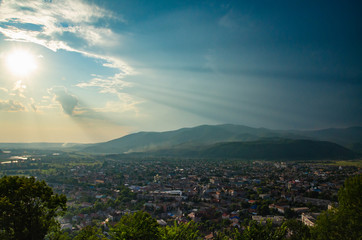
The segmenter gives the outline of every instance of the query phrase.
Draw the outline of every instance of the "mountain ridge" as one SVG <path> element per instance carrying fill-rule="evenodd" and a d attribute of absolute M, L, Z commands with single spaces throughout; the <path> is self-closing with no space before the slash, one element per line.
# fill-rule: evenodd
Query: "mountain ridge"
<path fill-rule="evenodd" d="M 329 138 L 338 141 L 330 141 L 339 144 L 343 143 L 343 146 L 348 146 L 357 143 L 362 143 L 362 127 L 357 126 L 341 129 L 336 128 L 308 131 L 292 130 L 272 130 L 265 128 L 254 128 L 242 125 L 224 124 L 219 125 L 204 125 L 188 128 L 183 128 L 175 130 L 162 132 L 142 132 L 134 133 L 115 139 L 105 142 L 92 145 L 83 149 L 86 151 L 96 153 L 113 153 L 118 154 L 123 153 L 144 152 L 155 151 L 163 149 L 176 148 L 192 146 L 202 146 L 225 142 L 233 142 L 237 141 L 244 142 L 256 141 L 268 138 L 299 139 L 325 141 L 329 141 Z M 348 140 L 348 136 L 354 133 L 353 141 Z"/>
<path fill-rule="evenodd" d="M 173 156 L 184 156 L 188 155 L 197 156 L 206 156 L 211 157 L 207 149 L 215 148 L 216 155 L 228 156 L 230 152 L 239 153 L 238 156 L 244 158 L 246 153 L 240 153 L 241 149 L 247 152 L 251 150 L 254 146 L 242 144 L 235 144 L 235 142 L 248 143 L 252 142 L 260 144 L 264 144 L 263 149 L 259 150 L 267 149 L 272 145 L 282 150 L 286 154 L 292 145 L 284 141 L 301 140 L 305 140 L 316 141 L 312 143 L 313 147 L 320 146 L 319 141 L 325 141 L 338 144 L 362 156 L 362 127 L 356 126 L 345 128 L 333 128 L 303 131 L 301 130 L 273 130 L 261 127 L 255 128 L 243 125 L 225 124 L 218 125 L 202 125 L 194 127 L 189 127 L 163 132 L 149 132 L 145 131 L 129 134 L 125 136 L 104 142 L 91 144 L 84 144 L 70 143 L 66 144 L 58 143 L 0 143 L 0 148 L 5 149 L 39 149 L 61 151 L 84 152 L 96 154 L 132 154 L 139 153 L 159 155 L 164 155 L 168 153 Z M 346 150 L 341 150 L 340 146 L 333 145 L 329 145 L 331 153 L 338 149 L 346 154 L 343 159 L 353 155 Z M 219 144 L 229 144 L 235 148 L 227 151 Z M 285 142 L 283 147 L 275 144 L 282 141 Z M 315 155 L 309 157 L 313 158 L 320 153 L 315 152 Z M 255 152 L 254 157 L 259 155 Z M 300 145 L 298 149 L 304 148 Z M 245 146 L 250 146 L 247 150 Z M 329 155 L 325 153 L 324 157 Z M 302 152 L 299 156 L 303 156 Z M 283 154 L 279 157 L 283 158 Z"/>
<path fill-rule="evenodd" d="M 180 148 L 162 149 L 162 150 L 139 153 L 139 155 L 146 154 L 150 156 L 175 157 L 179 156 L 195 158 L 208 158 L 212 159 L 229 158 L 238 159 L 261 160 L 342 160 L 353 159 L 357 155 L 352 151 L 337 144 L 325 141 L 281 139 L 263 139 L 263 140 L 244 142 L 223 142 L 191 149 Z"/>

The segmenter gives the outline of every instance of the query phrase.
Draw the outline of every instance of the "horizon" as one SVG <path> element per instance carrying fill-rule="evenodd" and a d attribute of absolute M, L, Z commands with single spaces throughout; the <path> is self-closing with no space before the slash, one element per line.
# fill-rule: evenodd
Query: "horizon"
<path fill-rule="evenodd" d="M 255 3 L 235 1 L 182 2 L 174 1 L 85 1 L 81 0 L 35 1 L 20 2 L 15 0 L 2 0 L 0 7 L 0 143 L 99 143 L 142 131 L 162 132 L 204 125 L 230 124 L 279 130 L 311 130 L 362 126 L 362 47 L 362 18 L 360 11 L 362 3 L 356 1 L 348 2 L 333 1 L 323 2 L 275 2 L 263 1 Z"/>

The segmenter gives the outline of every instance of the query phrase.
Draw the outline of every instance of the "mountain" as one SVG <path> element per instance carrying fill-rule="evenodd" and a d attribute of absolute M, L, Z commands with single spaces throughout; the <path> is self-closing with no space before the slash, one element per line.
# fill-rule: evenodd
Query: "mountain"
<path fill-rule="evenodd" d="M 156 153 L 177 152 L 185 154 L 190 153 L 195 156 L 194 149 L 203 149 L 207 152 L 198 152 L 197 154 L 209 156 L 206 148 L 212 146 L 220 149 L 214 153 L 222 152 L 223 147 L 213 145 L 216 144 L 225 144 L 230 143 L 230 146 L 235 146 L 238 141 L 239 150 L 234 149 L 233 152 L 242 151 L 246 145 L 240 143 L 253 142 L 255 144 L 260 140 L 268 150 L 270 147 L 280 148 L 284 147 L 286 154 L 288 151 L 287 147 L 294 147 L 296 143 L 288 142 L 280 143 L 280 139 L 317 140 L 330 141 L 330 139 L 342 142 L 346 145 L 354 143 L 356 141 L 361 143 L 362 129 L 360 127 L 344 129 L 330 129 L 314 131 L 296 131 L 274 130 L 263 128 L 255 128 L 239 125 L 223 124 L 225 125 L 204 125 L 192 128 L 183 128 L 175 131 L 159 132 L 141 132 L 132 134 L 116 139 L 107 142 L 95 144 L 84 148 L 84 151 L 95 153 L 114 153 L 118 154 L 123 153 L 149 152 Z M 314 148 L 320 147 L 322 151 L 324 145 L 319 142 L 308 146 Z M 253 146 L 249 145 L 248 151 L 254 151 L 258 145 Z M 328 145 L 333 149 L 337 149 L 336 145 Z M 330 150 L 335 154 L 339 155 L 339 151 Z M 311 143 L 303 142 L 304 147 Z M 300 144 L 298 149 L 303 149 Z M 297 151 L 302 156 L 307 156 L 301 153 Z M 345 152 L 347 157 L 350 153 Z M 266 142 L 263 140 L 270 139 Z M 279 141 L 279 145 L 275 143 Z"/>
<path fill-rule="evenodd" d="M 96 144 L 92 146 L 85 148 L 86 151 L 97 153 L 125 153 L 151 151 L 174 147 L 188 147 L 198 145 L 207 145 L 220 142 L 243 141 L 254 141 L 263 138 L 281 137 L 290 138 L 295 138 L 302 137 L 297 134 L 287 132 L 279 133 L 279 132 L 263 128 L 254 128 L 238 125 L 225 124 L 212 126 L 208 125 L 204 125 L 192 128 L 183 128 L 175 131 L 159 132 L 141 132 L 132 134 L 103 143 Z"/>
<path fill-rule="evenodd" d="M 360 145 L 362 144 L 362 127 L 350 127 L 348 128 L 332 128 L 319 130 L 309 131 L 291 131 L 294 133 L 298 135 L 303 135 L 312 139 L 315 139 L 324 141 L 328 141 L 340 144 L 349 148 L 360 148 L 362 149 Z"/>
<path fill-rule="evenodd" d="M 331 128 L 318 130 L 308 131 L 288 131 L 290 132 L 299 135 L 301 135 L 317 139 L 330 141 L 335 142 L 342 145 L 346 145 L 354 143 L 362 143 L 362 127 L 351 127 L 347 128 Z"/>
<path fill-rule="evenodd" d="M 36 142 L 34 143 L 0 143 L 0 148 L 7 149 L 30 149 L 49 150 L 62 150 L 70 148 L 75 149 L 83 148 L 89 145 L 84 144 L 72 143 L 56 143 L 40 142 Z"/>
<path fill-rule="evenodd" d="M 355 157 L 354 152 L 337 144 L 325 141 L 301 140 L 280 139 L 278 140 L 267 140 L 248 142 L 242 142 L 220 143 L 200 151 L 199 155 L 203 157 L 228 158 L 252 159 L 275 160 L 319 160 L 328 159 L 332 160 L 339 159 L 351 159 Z"/>
<path fill-rule="evenodd" d="M 126 155 L 129 157 L 181 157 L 185 158 L 230 159 L 259 160 L 283 160 L 287 161 L 300 160 L 344 160 L 353 159 L 357 156 L 353 151 L 337 144 L 325 141 L 303 140 L 281 139 L 273 139 L 245 142 L 226 142 L 203 146 L 196 146 L 187 148 L 183 147 L 179 148 L 168 148 L 159 150 L 142 152 L 134 152 Z"/>

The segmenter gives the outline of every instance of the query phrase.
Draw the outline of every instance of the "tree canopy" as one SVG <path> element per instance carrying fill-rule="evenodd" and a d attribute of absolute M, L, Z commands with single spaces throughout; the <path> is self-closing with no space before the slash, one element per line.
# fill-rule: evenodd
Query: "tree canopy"
<path fill-rule="evenodd" d="M 156 220 L 149 214 L 145 212 L 139 211 L 137 213 L 124 215 L 112 230 L 112 239 L 119 240 L 148 240 L 159 239 L 159 234 L 158 224 Z"/>
<path fill-rule="evenodd" d="M 51 226 L 55 224 L 55 217 L 59 215 L 61 211 L 66 210 L 66 196 L 55 194 L 52 189 L 43 181 L 38 181 L 33 177 L 5 176 L 0 179 L 0 239 L 35 240 L 43 239 Z"/>
<path fill-rule="evenodd" d="M 331 209 L 325 212 L 318 217 L 315 227 L 311 229 L 313 239 L 321 240 L 346 239 L 344 240 L 361 239 L 362 235 L 362 198 L 361 200 L 362 192 L 362 174 L 360 174 L 349 178 L 345 181 L 344 186 L 339 190 L 338 195 L 339 204 L 338 208 Z"/>
<path fill-rule="evenodd" d="M 198 225 L 194 222 L 193 221 L 186 223 L 182 223 L 178 225 L 175 220 L 174 225 L 171 226 L 161 227 L 160 226 L 161 238 L 159 239 L 172 240 L 182 239 L 185 240 L 195 240 L 202 239 L 198 230 Z"/>

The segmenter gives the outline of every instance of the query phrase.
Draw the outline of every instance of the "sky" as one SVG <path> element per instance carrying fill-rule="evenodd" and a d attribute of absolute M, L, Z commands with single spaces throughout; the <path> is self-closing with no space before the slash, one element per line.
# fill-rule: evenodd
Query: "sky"
<path fill-rule="evenodd" d="M 0 0 L 0 142 L 79 142 L 86 143 L 106 141 L 139 131 L 164 131 L 206 124 L 222 124 L 227 123 L 275 129 L 309 129 L 337 127 L 362 126 L 362 4 L 358 1 L 233 1 L 211 0 L 205 1 L 93 0 L 32 0 L 28 1 Z"/>

